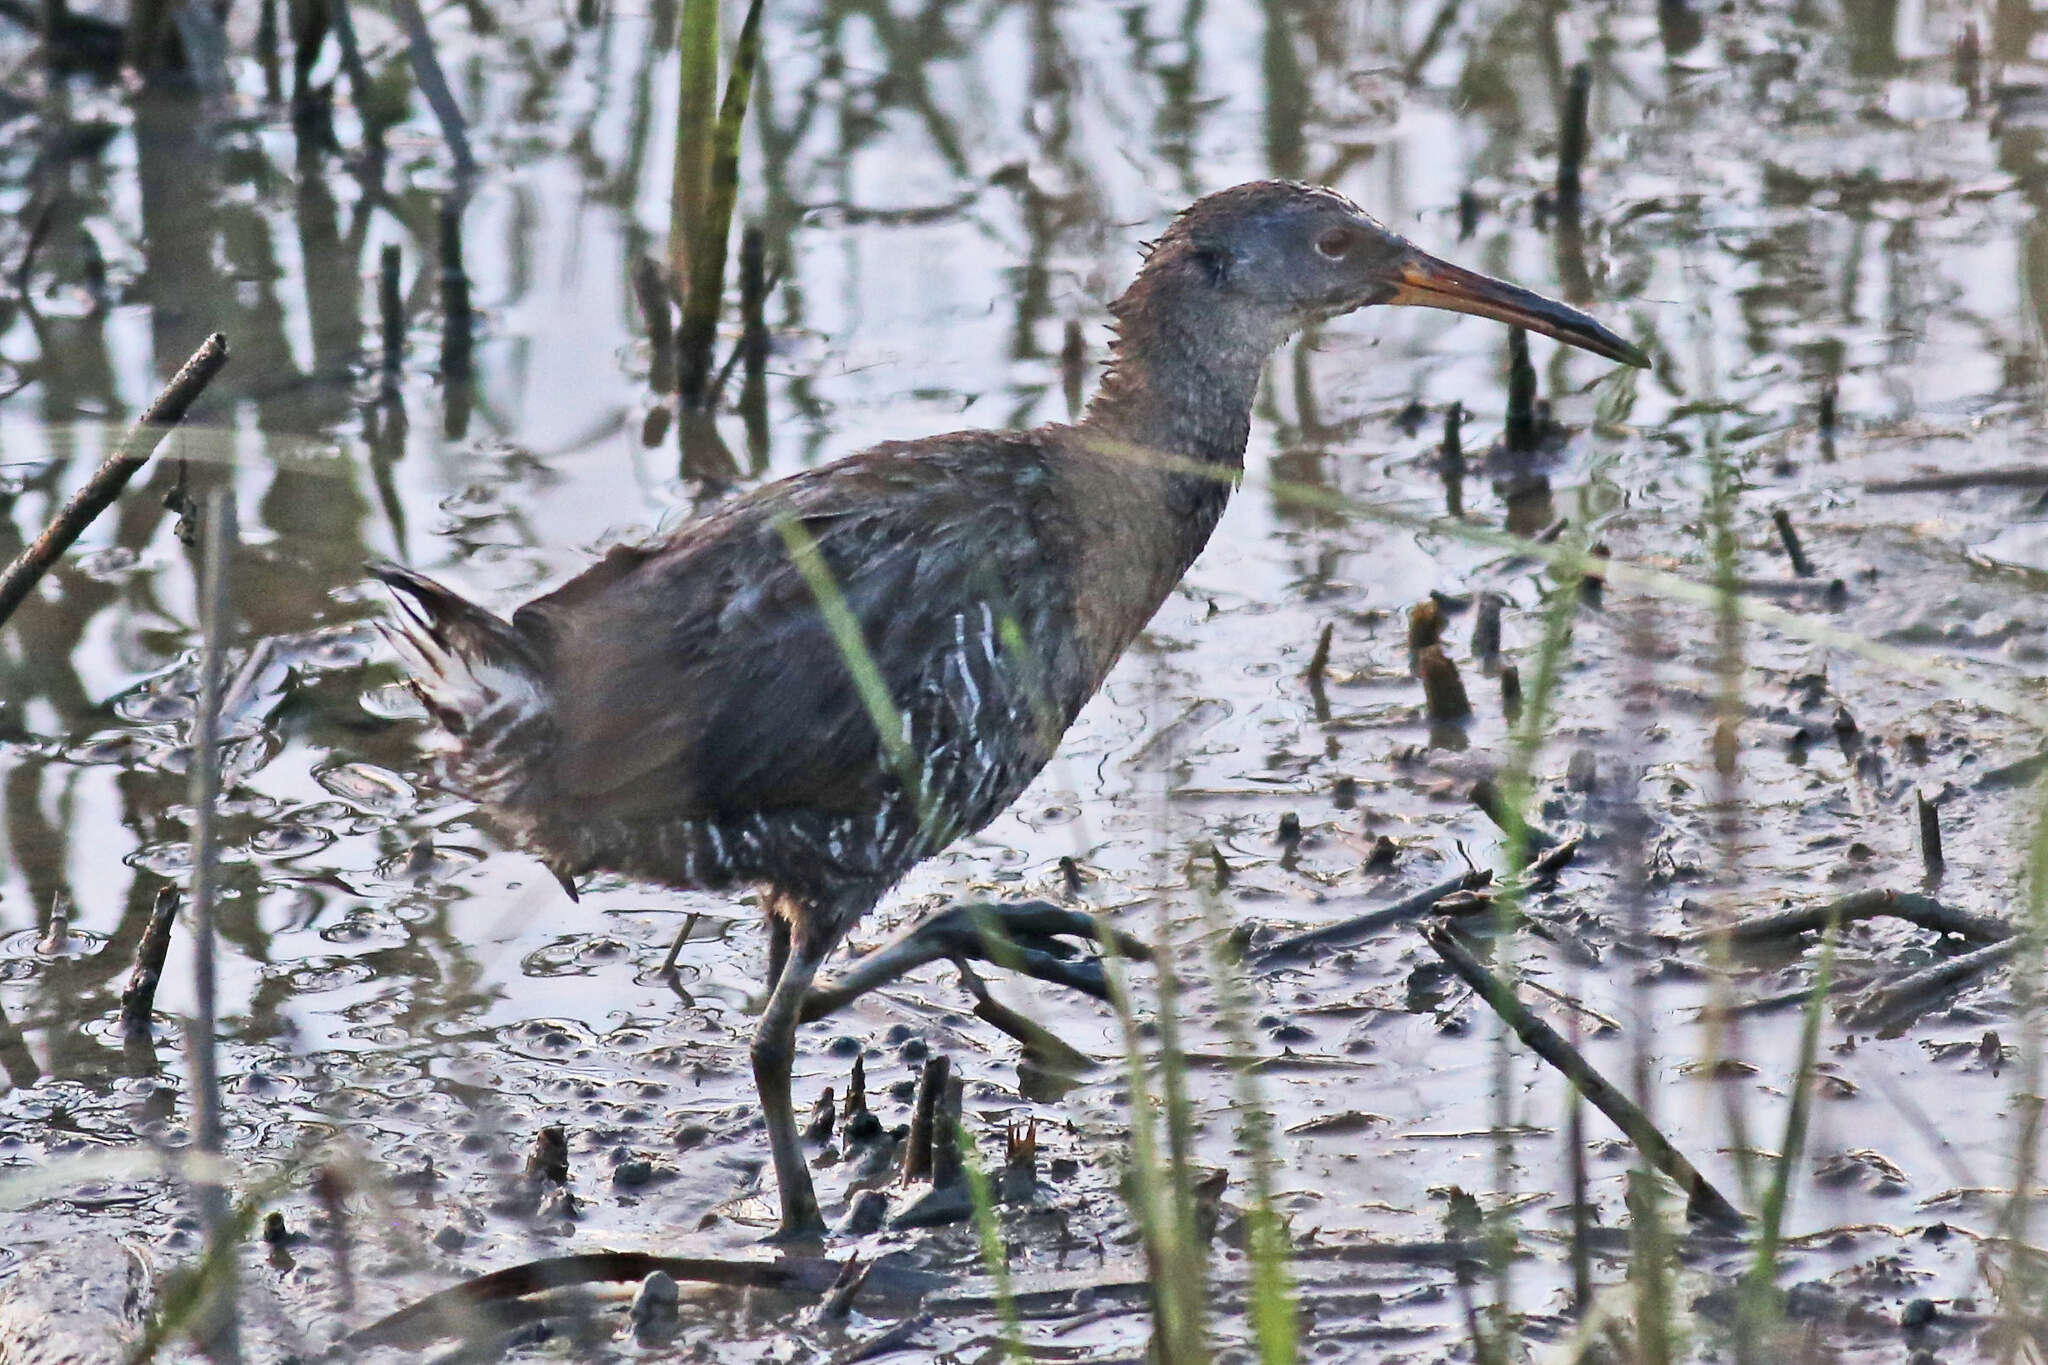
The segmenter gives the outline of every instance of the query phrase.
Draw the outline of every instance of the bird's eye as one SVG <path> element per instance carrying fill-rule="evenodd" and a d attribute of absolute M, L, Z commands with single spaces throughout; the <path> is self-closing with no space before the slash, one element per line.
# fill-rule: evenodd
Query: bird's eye
<path fill-rule="evenodd" d="M 1320 234 L 1315 243 L 1317 251 L 1327 259 L 1343 260 L 1358 243 L 1359 235 L 1353 228 L 1339 226 L 1329 229 Z"/>

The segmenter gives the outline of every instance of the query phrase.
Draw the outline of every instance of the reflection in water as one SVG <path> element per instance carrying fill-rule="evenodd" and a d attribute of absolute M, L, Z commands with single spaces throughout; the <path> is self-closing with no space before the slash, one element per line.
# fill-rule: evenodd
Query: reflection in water
<path fill-rule="evenodd" d="M 358 569 L 374 553 L 418 560 L 498 605 L 532 596 L 600 546 L 881 438 L 1068 418 L 1105 347 L 1105 299 L 1128 270 L 1126 242 L 1198 192 L 1265 173 L 1332 181 L 1423 245 L 1629 319 L 1661 361 L 1604 427 L 1592 363 L 1535 357 L 1568 442 L 1459 484 L 1466 516 L 1530 533 L 1592 516 L 1587 539 L 1697 567 L 1700 422 L 1711 414 L 1757 501 L 1793 502 L 1826 577 L 1878 568 L 1840 622 L 1911 643 L 1981 641 L 1972 670 L 2029 669 L 2043 551 L 2013 502 L 1870 500 L 1856 490 L 1875 464 L 2019 463 L 2037 444 L 2048 292 L 2048 110 L 2039 97 L 2044 19 L 2024 3 L 1719 7 L 1647 0 L 1610 10 L 1505 3 L 1178 2 L 1158 6 L 771 4 L 742 175 L 739 287 L 718 350 L 737 357 L 726 413 L 685 424 L 682 462 L 640 446 L 657 391 L 633 274 L 667 226 L 677 6 L 456 7 L 433 21 L 484 172 L 460 195 L 381 7 L 353 6 L 359 84 L 323 5 L 292 2 L 278 15 L 274 69 L 235 70 L 233 100 L 49 78 L 30 60 L 0 79 L 0 263 L 21 282 L 0 294 L 0 554 L 12 554 L 205 333 L 227 331 L 236 357 L 161 463 L 0 633 L 0 1059 L 10 1153 L 131 1138 L 138 1124 L 119 1078 L 180 1073 L 169 1032 L 146 1059 L 104 1027 L 157 887 L 182 875 L 193 568 L 164 497 L 232 486 L 251 532 L 235 566 L 235 660 L 254 661 L 224 834 L 229 1060 L 244 1152 L 344 1118 L 380 1160 L 469 1171 L 543 1109 L 695 1103 L 705 1146 L 642 1215 L 598 1200 L 596 1230 L 690 1227 L 732 1192 L 745 1064 L 733 1041 L 758 942 L 691 941 L 689 1010 L 606 953 L 659 954 L 685 902 L 608 884 L 572 908 L 528 862 L 505 855 L 468 806 L 425 785 L 414 723 L 360 622 L 380 609 Z M 1428 589 L 1503 591 L 1509 654 L 1534 638 L 1528 565 L 1347 520 L 1297 489 L 1443 505 L 1436 422 L 1401 429 L 1396 414 L 1462 403 L 1473 472 L 1501 426 L 1505 371 L 1497 332 L 1441 316 L 1313 328 L 1270 366 L 1253 437 L 1256 481 L 1150 642 L 1068 744 L 1069 761 L 980 843 L 910 884 L 918 897 L 982 876 L 1027 889 L 1072 855 L 1113 903 L 1171 887 L 1161 840 L 1227 846 L 1242 914 L 1286 917 L 1386 889 L 1345 841 L 1390 831 L 1410 872 L 1491 844 L 1424 765 L 1410 682 L 1386 623 Z M 1364 952 L 1356 1013 L 1297 1050 L 1368 1068 L 1398 1132 L 1489 1123 L 1455 1048 L 1396 1012 L 1409 962 Z M 1803 772 L 1755 756 L 1756 841 L 1787 852 L 1733 891 L 1756 902 L 1842 874 L 1840 820 L 1880 854 L 1892 848 L 1891 791 L 1815 750 Z M 1435 1223 L 1361 1211 L 1471 1174 L 1301 1143 L 1289 1173 L 1311 1222 L 1428 1237 Z M 1661 912 L 1705 866 L 1686 791 L 1711 783 L 1692 712 L 1675 700 L 1658 719 L 1646 880 Z M 1558 115 L 1577 61 L 1593 63 L 1581 218 L 1546 214 Z M 1958 831 L 1945 896 L 1991 895 L 2009 859 L 1998 810 Z M 1781 707 L 1784 678 L 1856 686 L 1851 662 L 1760 642 L 1758 707 Z M 1122 763 L 1171 717 L 1219 700 L 1228 716 L 1187 742 L 1170 780 Z M 992 1086 L 1015 1081 L 913 1001 L 859 1023 L 941 1041 Z M 1894 729 L 1935 736 L 1932 786 L 1950 777 L 1930 699 L 1900 686 Z M 1288 681 L 1333 624 L 1323 723 Z M 90 951 L 42 958 L 29 950 L 61 896 Z M 1270 864 L 1268 832 L 1284 809 L 1312 831 L 1297 871 Z M 1118 1110 L 1091 1084 L 1062 1103 L 1083 1132 L 1116 1132 Z M 1565 729 L 1596 746 L 1613 707 L 1567 688 Z M 1107 1056 L 1116 1046 L 1095 1014 L 1056 1004 L 1058 1027 Z M 1978 543 L 2034 545 L 2014 565 L 1952 553 L 1929 525 Z M 1851 1189 L 1800 1206 L 1882 1222 L 1888 1211 Z M 1988 1082 L 1953 1099 L 1988 1136 L 2000 1092 Z M 843 1059 L 820 1052 L 799 1067 L 800 1087 L 839 1082 Z M 522 1232 L 473 1242 L 479 1265 L 530 1250 Z M 1745 573 L 1782 573 L 1763 521 Z M 1498 745 L 1487 687 L 1468 759 Z M 1811 430 L 1822 393 L 1839 392 L 1840 428 Z M 169 1085 L 147 1088 L 152 1123 L 176 1120 Z M 1931 1183 L 1936 1155 L 1891 1152 Z M 1968 1155 L 1994 1181 L 1996 1141 Z M 1898 582 L 1931 601 L 1881 599 Z"/>

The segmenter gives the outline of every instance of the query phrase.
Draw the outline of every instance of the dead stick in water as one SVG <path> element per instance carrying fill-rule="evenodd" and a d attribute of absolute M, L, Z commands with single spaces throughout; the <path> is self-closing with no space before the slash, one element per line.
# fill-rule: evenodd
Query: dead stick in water
<path fill-rule="evenodd" d="M 1924 867 L 1929 876 L 1938 875 L 1944 866 L 1944 857 L 1939 809 L 1935 803 L 1929 801 L 1923 792 L 1916 791 L 1916 806 L 1921 839 Z"/>
<path fill-rule="evenodd" d="M 905 1154 L 904 1177 L 906 1182 L 931 1175 L 934 1157 L 935 1129 L 950 1069 L 949 1059 L 941 1053 L 925 1060 L 915 1094 L 911 1128 Z"/>
<path fill-rule="evenodd" d="M 1408 647 L 1411 653 L 1419 654 L 1430 646 L 1441 643 L 1445 622 L 1442 605 L 1433 597 L 1423 599 L 1412 606 L 1408 615 Z"/>
<path fill-rule="evenodd" d="M 459 187 L 458 196 L 465 198 L 478 169 L 468 137 L 466 123 L 439 60 L 428 22 L 417 0 L 395 0 L 393 7 L 401 29 L 405 33 L 416 85 L 439 124 L 452 157 Z"/>
<path fill-rule="evenodd" d="M 383 246 L 380 256 L 379 287 L 379 305 L 382 345 L 381 373 L 382 391 L 386 396 L 397 391 L 403 368 L 407 324 L 401 277 L 402 267 L 401 249 L 397 244 Z"/>
<path fill-rule="evenodd" d="M 1508 399 L 1503 442 L 1508 452 L 1527 452 L 1535 449 L 1537 432 L 1535 409 L 1537 377 L 1529 356 L 1526 334 L 1521 328 L 1510 328 L 1508 341 L 1509 361 Z"/>
<path fill-rule="evenodd" d="M 1475 782 L 1470 792 L 1470 799 L 1502 832 L 1512 836 L 1515 832 L 1514 813 L 1495 783 L 1488 777 Z M 1523 847 L 1522 854 L 1525 859 L 1532 859 L 1561 844 L 1559 836 L 1531 822 L 1523 821 L 1522 826 Z"/>
<path fill-rule="evenodd" d="M 676 380 L 676 364 L 674 340 L 674 310 L 669 285 L 658 263 L 650 256 L 643 254 L 633 264 L 632 285 L 647 326 L 650 345 L 650 387 L 656 394 L 665 396 L 673 391 Z"/>
<path fill-rule="evenodd" d="M 917 1334 L 931 1326 L 934 1320 L 930 1314 L 921 1314 L 904 1320 L 869 1340 L 851 1347 L 830 1358 L 828 1365 L 856 1365 L 909 1348 Z"/>
<path fill-rule="evenodd" d="M 4 624 L 50 568 L 100 514 L 113 504 L 130 479 L 148 462 L 169 430 L 182 422 L 192 405 L 228 360 L 226 338 L 215 332 L 204 342 L 145 411 L 114 452 L 71 498 L 38 536 L 0 574 L 0 624 Z"/>
<path fill-rule="evenodd" d="M 1865 482 L 1862 490 L 1868 493 L 1896 493 L 1961 491 L 1980 488 L 2032 488 L 2048 486 L 2048 468 L 2037 465 L 1991 468 L 1974 471 Z"/>
<path fill-rule="evenodd" d="M 1499 657 L 1501 646 L 1501 621 L 1506 599 L 1499 593 L 1489 591 L 1481 593 L 1478 599 L 1471 640 L 1472 656 L 1483 665 L 1489 665 Z"/>
<path fill-rule="evenodd" d="M 1905 975 L 1889 983 L 1870 988 L 1839 1011 L 1843 1022 L 1853 1026 L 1873 1027 L 1899 1016 L 1932 1007 L 1939 996 L 1958 988 L 1983 971 L 2009 960 L 2019 950 L 2020 942 L 2016 937 L 1993 943 Z"/>
<path fill-rule="evenodd" d="M 1462 494 L 1467 470 L 1462 445 L 1461 429 L 1464 413 L 1461 403 L 1454 401 L 1445 409 L 1439 465 L 1445 489 L 1447 513 L 1454 518 L 1461 518 L 1464 512 Z"/>
<path fill-rule="evenodd" d="M 1804 552 L 1800 539 L 1787 511 L 1780 508 L 1773 510 L 1772 517 L 1776 530 L 1794 573 L 1801 578 L 1813 577 L 1813 567 Z"/>
<path fill-rule="evenodd" d="M 1382 928 L 1412 920 L 1428 912 L 1444 899 L 1459 892 L 1481 890 L 1493 882 L 1491 870 L 1472 870 L 1425 888 L 1390 905 L 1276 941 L 1257 954 L 1262 964 L 1297 954 L 1305 949 L 1360 938 Z"/>
<path fill-rule="evenodd" d="M 1326 675 L 1333 641 L 1334 623 L 1324 623 L 1304 676 L 1312 704 L 1314 716 L 1318 723 L 1327 722 L 1331 714 L 1326 687 Z"/>
<path fill-rule="evenodd" d="M 1331 654 L 1334 630 L 1334 623 L 1325 623 L 1321 629 L 1309 663 L 1305 672 L 1305 676 L 1311 688 L 1319 688 L 1323 685 Z"/>
<path fill-rule="evenodd" d="M 1744 1224 L 1744 1216 L 1663 1136 L 1646 1114 L 1610 1083 L 1556 1031 L 1533 1014 L 1509 988 L 1466 951 L 1443 921 L 1422 926 L 1423 936 L 1454 973 L 1472 987 L 1531 1050 L 1562 1072 L 1581 1094 L 1620 1128 L 1650 1163 L 1687 1193 L 1690 1218 L 1734 1227 Z"/>
<path fill-rule="evenodd" d="M 935 1190 L 951 1189 L 962 1183 L 964 1175 L 962 1151 L 964 1100 L 964 1079 L 956 1075 L 948 1075 L 934 1120 L 930 1177 Z"/>
<path fill-rule="evenodd" d="M 659 974 L 665 976 L 675 970 L 682 950 L 699 921 L 701 912 L 691 911 L 687 916 L 683 925 L 674 938 L 666 955 Z"/>
<path fill-rule="evenodd" d="M 1561 214 L 1569 220 L 1577 219 L 1581 198 L 1581 168 L 1587 144 L 1587 129 L 1592 71 L 1589 63 L 1579 62 L 1572 70 L 1561 120 L 1558 169 L 1556 180 L 1556 197 Z"/>
<path fill-rule="evenodd" d="M 1982 942 L 2000 942 L 2013 936 L 2012 926 L 1998 918 L 1954 909 L 1927 895 L 1876 889 L 1851 893 L 1830 901 L 1756 917 L 1724 926 L 1712 926 L 1686 934 L 1677 941 L 1684 947 L 1711 943 L 1724 934 L 1730 944 L 1748 944 L 1822 931 L 1831 921 L 1848 922 L 1883 917 L 1902 919 L 1938 933 L 1950 933 Z"/>
<path fill-rule="evenodd" d="M 136 963 L 121 995 L 121 1021 L 125 1035 L 146 1037 L 150 1032 L 154 998 L 167 956 L 179 901 L 177 889 L 169 886 L 159 889 L 138 947 Z"/>
<path fill-rule="evenodd" d="M 659 1269 L 676 1280 L 773 1291 L 820 1293 L 829 1289 L 841 1269 L 840 1263 L 820 1258 L 788 1257 L 774 1262 L 661 1255 L 643 1252 L 602 1250 L 547 1258 L 488 1273 L 422 1299 L 348 1335 L 340 1345 L 352 1350 L 382 1345 L 419 1346 L 472 1326 L 479 1310 L 549 1290 L 596 1282 L 631 1282 Z"/>

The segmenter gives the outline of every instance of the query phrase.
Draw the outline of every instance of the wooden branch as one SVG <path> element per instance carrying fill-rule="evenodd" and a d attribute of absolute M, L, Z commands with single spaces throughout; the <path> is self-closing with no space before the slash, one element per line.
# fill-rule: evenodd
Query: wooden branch
<path fill-rule="evenodd" d="M 1474 989 L 1531 1050 L 1562 1072 L 1582 1096 L 1616 1124 L 1652 1166 L 1673 1180 L 1687 1194 L 1689 1217 L 1732 1227 L 1743 1225 L 1744 1217 L 1662 1134 L 1646 1114 L 1601 1075 L 1564 1037 L 1534 1015 L 1505 983 L 1491 973 L 1458 942 L 1445 922 L 1437 921 L 1422 927 L 1424 938 L 1456 975 Z"/>
<path fill-rule="evenodd" d="M 181 423 L 195 401 L 228 361 L 225 335 L 215 332 L 205 341 L 168 384 L 118 446 L 35 539 L 0 573 L 0 626 L 6 622 L 52 566 L 98 516 L 113 504 L 129 480 L 146 465 L 170 430 Z"/>

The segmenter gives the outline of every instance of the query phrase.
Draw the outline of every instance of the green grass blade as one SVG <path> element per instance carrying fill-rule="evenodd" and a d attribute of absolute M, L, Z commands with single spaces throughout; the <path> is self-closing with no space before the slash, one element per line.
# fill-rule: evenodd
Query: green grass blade
<path fill-rule="evenodd" d="M 2008 1249 L 1997 1289 L 2004 1323 L 1998 1342 L 2001 1362 L 2013 1359 L 2034 1339 L 2034 1323 L 2048 1294 L 2039 1253 L 2029 1246 L 2043 1115 L 2043 1075 L 2048 1066 L 2048 1043 L 2044 1043 L 2042 963 L 2048 959 L 2048 777 L 2037 786 L 2037 814 L 2027 850 L 2027 898 L 2019 932 L 2024 942 L 2014 958 L 2012 992 L 2020 1029 L 2020 1056 L 2014 1079 L 2015 1142 L 2012 1190 L 1997 1225 Z"/>
<path fill-rule="evenodd" d="M 1026 1359 L 1004 1237 L 996 1215 L 992 1185 L 980 1161 L 978 1146 L 963 1121 L 957 1126 L 957 1142 L 964 1174 L 967 1181 L 981 1256 L 994 1282 L 996 1305 L 1001 1326 L 1000 1358 L 1006 1361 L 1020 1361 Z"/>
<path fill-rule="evenodd" d="M 792 562 L 811 590 L 821 616 L 876 731 L 887 765 L 919 809 L 921 822 L 930 823 L 930 815 L 916 755 L 910 749 L 903 719 L 853 611 L 815 539 L 797 518 L 784 514 L 772 523 L 788 549 Z"/>
<path fill-rule="evenodd" d="M 679 77 L 676 142 L 671 197 L 670 260 L 671 277 L 680 287 L 690 280 L 696 228 L 702 222 L 708 192 L 716 114 L 718 56 L 721 0 L 684 0 L 679 39 L 681 66 Z"/>
<path fill-rule="evenodd" d="M 1744 1362 L 1770 1358 L 1760 1339 L 1778 1318 L 1775 1291 L 1777 1260 L 1793 1176 L 1803 1157 L 1817 1075 L 1815 1068 L 1826 1001 L 1833 976 L 1839 921 L 1831 919 L 1824 933 L 1814 985 L 1804 1013 L 1796 1075 L 1781 1148 L 1762 1202 L 1754 1259 L 1740 1295 L 1737 1324 L 1737 1357 Z"/>
<path fill-rule="evenodd" d="M 1201 897 L 1206 943 L 1217 995 L 1219 1018 L 1233 1062 L 1239 1143 L 1250 1157 L 1252 1201 L 1247 1214 L 1246 1252 L 1252 1273 L 1250 1321 L 1261 1365 L 1296 1365 L 1299 1355 L 1298 1308 L 1289 1261 L 1287 1230 L 1275 1204 L 1275 1176 L 1280 1164 L 1274 1141 L 1274 1117 L 1264 1101 L 1254 1064 L 1256 1057 L 1248 1023 L 1252 1005 L 1240 956 L 1235 952 L 1218 895 L 1211 892 Z"/>
<path fill-rule="evenodd" d="M 763 0 L 751 0 L 742 24 L 711 142 L 705 196 L 700 217 L 689 224 L 689 282 L 678 334 L 679 400 L 685 408 L 700 407 L 707 401 L 718 320 L 720 315 L 731 222 L 738 193 L 740 144 L 760 47 L 760 28 Z"/>

